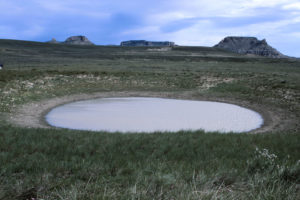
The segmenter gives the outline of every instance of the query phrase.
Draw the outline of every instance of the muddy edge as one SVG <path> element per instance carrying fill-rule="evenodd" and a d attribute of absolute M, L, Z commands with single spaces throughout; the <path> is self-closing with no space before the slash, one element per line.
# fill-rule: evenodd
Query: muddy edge
<path fill-rule="evenodd" d="M 264 120 L 264 124 L 259 128 L 252 131 L 249 133 L 260 133 L 272 131 L 278 131 L 283 130 L 289 126 L 292 121 L 289 115 L 283 110 L 277 108 L 269 107 L 265 105 L 260 105 L 250 102 L 237 100 L 233 99 L 199 96 L 199 94 L 190 91 L 182 92 L 147 92 L 143 91 L 129 92 L 124 91 L 122 92 L 102 92 L 90 94 L 78 94 L 54 98 L 37 102 L 28 103 L 23 105 L 16 110 L 11 114 L 7 115 L 5 120 L 9 123 L 20 127 L 35 128 L 52 128 L 45 120 L 45 116 L 49 111 L 55 107 L 68 103 L 76 101 L 92 99 L 98 98 L 117 97 L 150 97 L 171 98 L 175 99 L 196 100 L 203 100 L 227 103 L 238 105 L 255 111 L 261 114 Z"/>

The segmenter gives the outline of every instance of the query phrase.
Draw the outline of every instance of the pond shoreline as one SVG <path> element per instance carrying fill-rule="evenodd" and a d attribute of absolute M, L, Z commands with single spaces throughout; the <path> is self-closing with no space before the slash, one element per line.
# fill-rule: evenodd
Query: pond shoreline
<path fill-rule="evenodd" d="M 31 128 L 57 128 L 51 126 L 47 123 L 45 119 L 45 115 L 52 109 L 61 105 L 77 101 L 94 99 L 98 98 L 119 97 L 155 97 L 175 99 L 190 100 L 212 101 L 217 102 L 228 103 L 244 107 L 251 110 L 255 111 L 261 115 L 264 121 L 263 125 L 259 128 L 251 131 L 248 133 L 262 133 L 275 130 L 280 130 L 284 127 L 281 123 L 285 115 L 281 112 L 270 108 L 264 105 L 259 105 L 249 102 L 231 99 L 227 99 L 211 97 L 199 96 L 193 91 L 175 92 L 161 92 L 139 91 L 134 92 L 132 91 L 124 91 L 120 92 L 101 92 L 89 94 L 78 94 L 60 97 L 53 98 L 41 101 L 25 104 L 18 108 L 14 113 L 10 114 L 9 119 L 9 123 L 17 126 Z"/>

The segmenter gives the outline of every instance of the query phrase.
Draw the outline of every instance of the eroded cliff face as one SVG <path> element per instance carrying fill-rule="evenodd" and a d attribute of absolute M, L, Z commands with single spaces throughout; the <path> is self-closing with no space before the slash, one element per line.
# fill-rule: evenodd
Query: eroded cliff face
<path fill-rule="evenodd" d="M 62 43 L 68 44 L 83 45 L 95 45 L 90 41 L 89 41 L 87 37 L 83 36 L 72 36 L 68 38 Z"/>
<path fill-rule="evenodd" d="M 243 54 L 250 54 L 268 57 L 273 58 L 284 58 L 288 57 L 284 55 L 269 45 L 267 43 L 265 39 L 261 40 L 256 39 L 258 38 L 252 37 L 226 37 L 220 42 L 216 45 L 213 47 L 225 49 L 236 53 Z"/>

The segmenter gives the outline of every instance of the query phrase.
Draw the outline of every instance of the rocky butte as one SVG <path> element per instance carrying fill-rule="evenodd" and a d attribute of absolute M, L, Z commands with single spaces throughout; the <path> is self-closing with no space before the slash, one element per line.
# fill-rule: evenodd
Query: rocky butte
<path fill-rule="evenodd" d="M 68 38 L 62 43 L 68 44 L 81 45 L 95 45 L 90 41 L 89 41 L 87 37 L 83 36 L 72 36 Z"/>
<path fill-rule="evenodd" d="M 152 46 L 150 47 L 157 46 L 175 46 L 175 43 L 174 42 L 166 41 L 157 41 L 153 42 L 155 41 L 138 40 L 128 40 L 130 41 L 125 41 L 121 42 L 120 46 Z"/>
<path fill-rule="evenodd" d="M 261 40 L 256 39 L 258 38 L 252 37 L 237 37 L 232 36 L 224 38 L 221 42 L 220 42 L 216 45 L 213 47 L 225 49 L 236 53 L 243 54 L 249 54 L 263 56 L 273 58 L 286 58 L 289 56 L 286 56 L 281 53 L 274 48 L 269 45 L 268 44 L 265 39 Z"/>
<path fill-rule="evenodd" d="M 61 43 L 59 42 L 54 38 L 51 39 L 51 40 L 46 43 L 50 43 L 55 44 Z"/>

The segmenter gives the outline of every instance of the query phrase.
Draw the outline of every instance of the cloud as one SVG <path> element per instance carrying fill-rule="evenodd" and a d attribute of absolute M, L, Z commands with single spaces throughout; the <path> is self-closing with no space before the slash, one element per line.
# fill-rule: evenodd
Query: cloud
<path fill-rule="evenodd" d="M 288 10 L 300 10 L 300 2 L 294 2 L 296 3 L 288 4 L 283 6 L 283 9 Z"/>
<path fill-rule="evenodd" d="M 84 16 L 98 18 L 108 18 L 110 15 L 110 13 L 106 11 L 105 10 L 98 1 L 88 0 L 90 1 L 78 1 L 74 0 L 72 1 L 68 0 L 60 1 L 55 0 L 49 1 L 45 1 L 35 0 L 36 4 L 34 4 L 45 12 L 52 14 L 60 14 L 69 15 Z"/>

